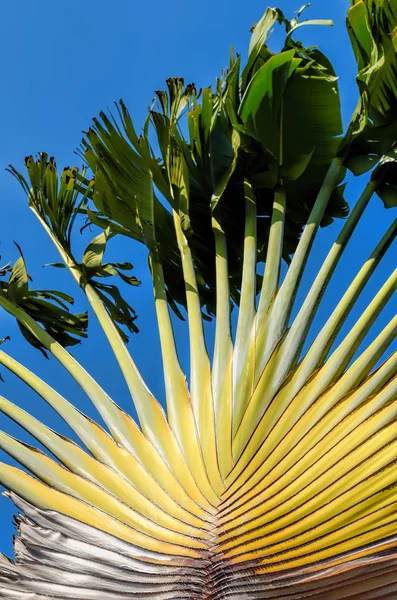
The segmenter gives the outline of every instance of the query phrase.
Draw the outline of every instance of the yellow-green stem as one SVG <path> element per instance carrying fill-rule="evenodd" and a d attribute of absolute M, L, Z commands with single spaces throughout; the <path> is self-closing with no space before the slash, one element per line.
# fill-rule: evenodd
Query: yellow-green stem
<path fill-rule="evenodd" d="M 214 409 L 212 392 L 210 363 L 205 343 L 200 301 L 195 271 L 190 248 L 182 228 L 180 215 L 174 210 L 174 222 L 178 245 L 180 252 L 186 291 L 189 330 L 191 367 L 190 372 L 190 388 L 192 405 L 198 428 L 206 468 L 210 482 L 218 495 L 223 491 L 223 482 L 220 474 L 216 446 Z"/>
<path fill-rule="evenodd" d="M 79 267 L 63 248 L 44 221 L 35 213 L 50 237 L 53 241 L 70 271 L 79 285 L 83 290 L 107 338 L 122 372 L 130 392 L 136 408 L 143 432 L 152 443 L 162 457 L 176 475 L 183 473 L 185 477 L 187 493 L 202 506 L 207 507 L 207 502 L 202 495 L 186 462 L 174 433 L 170 427 L 163 409 L 147 387 L 135 363 L 105 307 L 93 286 L 86 282 Z"/>
<path fill-rule="evenodd" d="M 234 436 L 251 396 L 253 389 L 254 362 L 255 358 L 255 321 L 256 309 L 255 305 L 256 293 L 257 234 L 257 220 L 256 200 L 253 188 L 249 181 L 245 180 L 244 184 L 246 213 L 245 220 L 244 250 L 241 295 L 233 359 L 233 434 Z"/>
<path fill-rule="evenodd" d="M 271 225 L 263 279 L 255 325 L 256 333 L 256 355 L 261 356 L 264 350 L 263 345 L 264 337 L 261 333 L 265 323 L 268 312 L 275 298 L 279 284 L 280 272 L 283 250 L 286 207 L 286 195 L 285 188 L 281 185 L 276 188 L 273 208 Z M 255 374 L 255 382 L 257 382 L 258 374 L 256 369 Z"/>
<path fill-rule="evenodd" d="M 258 345 L 265 348 L 262 355 L 258 357 L 257 378 L 259 377 L 282 336 L 286 331 L 298 289 L 308 257 L 318 229 L 323 217 L 330 197 L 337 183 L 342 167 L 342 159 L 338 157 L 333 160 L 323 183 L 292 261 L 282 285 L 270 310 L 269 317 L 259 336 Z"/>
<path fill-rule="evenodd" d="M 232 369 L 233 347 L 231 332 L 230 307 L 230 294 L 227 247 L 225 232 L 216 217 L 212 216 L 212 226 L 215 240 L 216 262 L 216 288 L 217 292 L 216 301 L 216 325 L 214 355 L 212 371 L 212 388 L 215 406 L 216 436 L 219 465 L 222 477 L 226 476 L 233 467 L 231 447 L 232 437 Z"/>
<path fill-rule="evenodd" d="M 323 295 L 355 228 L 379 184 L 375 181 L 371 181 L 367 185 L 349 216 L 335 242 L 332 246 L 301 308 L 280 348 L 279 355 L 279 363 L 271 385 L 276 390 L 287 375 L 295 365 L 298 359 Z"/>
<path fill-rule="evenodd" d="M 166 394 L 168 420 L 183 450 L 188 464 L 195 480 L 210 503 L 217 504 L 217 497 L 209 482 L 199 442 L 197 428 L 190 400 L 186 379 L 179 362 L 169 310 L 166 293 L 163 269 L 155 249 L 150 254 L 150 263 L 154 288 L 155 302 L 161 346 Z"/>

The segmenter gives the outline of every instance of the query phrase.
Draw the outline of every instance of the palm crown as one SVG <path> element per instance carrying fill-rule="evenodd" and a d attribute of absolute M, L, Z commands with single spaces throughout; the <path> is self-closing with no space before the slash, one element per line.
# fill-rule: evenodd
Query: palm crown
<path fill-rule="evenodd" d="M 397 352 L 390 355 L 374 370 L 396 336 L 397 317 L 356 357 L 362 341 L 397 287 L 397 272 L 391 273 L 343 341 L 335 343 L 341 328 L 397 232 L 396 218 L 377 244 L 306 351 L 302 352 L 319 304 L 353 231 L 374 193 L 390 208 L 397 205 L 395 144 L 397 137 L 396 50 L 397 2 L 352 0 L 347 23 L 358 66 L 359 102 L 347 132 L 343 136 L 337 78 L 330 62 L 320 51 L 295 42 L 295 31 L 304 24 L 330 24 L 326 21 L 287 20 L 279 9 L 268 9 L 253 30 L 246 65 L 232 51 L 229 68 L 213 87 L 199 91 L 176 77 L 167 81 L 167 91 L 158 91 L 141 133 L 137 134 L 123 101 L 116 105 L 117 117 L 101 113 L 85 136 L 80 150 L 88 168 L 57 171 L 55 162 L 44 154 L 26 159 L 27 177 L 10 168 L 25 189 L 29 205 L 58 249 L 63 262 L 82 289 L 105 332 L 129 388 L 140 424 L 123 412 L 65 348 L 86 336 L 87 315 L 69 312 L 70 297 L 60 292 L 31 290 L 23 256 L 1 270 L 0 306 L 14 316 L 25 338 L 44 353 L 54 356 L 81 386 L 105 422 L 107 431 L 76 409 L 73 404 L 5 352 L 0 351 L 0 363 L 37 392 L 71 426 L 85 450 L 0 396 L 0 410 L 35 437 L 53 457 L 0 432 L 0 446 L 31 473 L 1 464 L 0 480 L 23 515 L 17 517 L 16 562 L 0 559 L 0 596 L 8 599 L 91 598 L 225 599 L 244 598 L 394 598 L 397 587 L 396 478 Z M 136 332 L 135 313 L 110 277 L 135 285 L 130 262 L 104 263 L 105 246 L 116 236 L 127 236 L 147 246 L 161 343 L 167 412 L 148 389 L 125 345 L 128 332 Z M 318 229 L 341 217 L 347 218 L 294 318 L 290 319 L 305 266 Z M 187 310 L 191 364 L 189 385 L 179 363 L 170 310 L 180 317 Z M 78 261 L 72 247 L 72 235 L 80 214 L 101 230 Z M 350 212 L 344 197 L 346 167 L 359 175 L 372 169 L 366 187 Z M 276 24 L 286 28 L 285 44 L 279 53 L 271 53 L 265 42 Z M 210 361 L 204 338 L 203 319 L 216 315 L 215 349 Z M 238 311 L 236 333 L 231 335 L 231 307 Z M 289 266 L 280 282 L 281 262 Z M 257 275 L 260 262 L 266 263 L 263 276 Z"/>

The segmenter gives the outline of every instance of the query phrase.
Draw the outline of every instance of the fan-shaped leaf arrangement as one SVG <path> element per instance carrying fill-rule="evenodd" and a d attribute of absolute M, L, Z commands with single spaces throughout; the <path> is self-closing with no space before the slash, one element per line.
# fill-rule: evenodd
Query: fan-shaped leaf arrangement
<path fill-rule="evenodd" d="M 229 70 L 213 89 L 198 90 L 176 78 L 167 81 L 168 91 L 159 91 L 141 135 L 137 134 L 124 103 L 118 103 L 119 120 L 102 114 L 87 133 L 81 151 L 92 173 L 69 168 L 59 177 L 53 160 L 27 158 L 28 180 L 12 169 L 27 192 L 30 206 L 50 236 L 102 325 L 131 393 L 140 424 L 119 408 L 65 348 L 85 333 L 86 317 L 68 312 L 69 297 L 56 292 L 31 292 L 23 258 L 1 270 L 0 306 L 16 318 L 27 340 L 59 361 L 87 394 L 107 426 L 107 431 L 76 409 L 69 401 L 5 352 L 0 352 L 0 363 L 38 393 L 65 421 L 81 441 L 81 448 L 0 396 L 0 410 L 37 439 L 51 456 L 0 432 L 0 447 L 27 470 L 1 464 L 0 479 L 20 511 L 14 561 L 0 558 L 0 597 L 12 600 L 59 598 L 125 600 L 133 598 L 180 599 L 391 599 L 397 597 L 397 426 L 397 352 L 378 365 L 397 335 L 397 316 L 362 350 L 362 342 L 397 287 L 397 270 L 385 281 L 345 337 L 338 335 L 365 286 L 396 237 L 397 219 L 390 224 L 319 331 L 312 331 L 312 321 L 340 258 L 368 203 L 376 193 L 389 208 L 396 205 L 395 125 L 396 2 L 354 1 L 347 18 L 359 67 L 360 102 L 346 137 L 342 137 L 337 79 L 329 61 L 318 50 L 308 49 L 293 40 L 300 15 L 290 23 L 279 10 L 269 8 L 254 29 L 245 67 L 232 52 Z M 147 387 L 125 345 L 124 326 L 135 332 L 135 314 L 116 286 L 102 282 L 115 274 L 133 286 L 139 282 L 123 272 L 132 268 L 130 263 L 103 263 L 107 242 L 123 234 L 148 247 L 162 352 L 167 412 Z M 343 196 L 345 165 L 359 173 L 376 166 L 292 320 L 292 309 L 317 230 L 349 212 Z M 169 307 L 179 316 L 187 309 L 191 364 L 189 384 L 179 364 Z M 101 230 L 78 262 L 72 250 L 72 233 L 80 213 Z M 282 52 L 273 55 L 265 44 L 271 30 L 279 22 L 288 32 Z M 202 320 L 216 314 L 215 350 L 211 360 L 206 349 Z M 237 303 L 236 332 L 232 334 L 231 309 Z M 279 279 L 282 260 L 289 264 L 284 277 Z M 258 276 L 258 263 L 265 262 L 264 276 Z"/>

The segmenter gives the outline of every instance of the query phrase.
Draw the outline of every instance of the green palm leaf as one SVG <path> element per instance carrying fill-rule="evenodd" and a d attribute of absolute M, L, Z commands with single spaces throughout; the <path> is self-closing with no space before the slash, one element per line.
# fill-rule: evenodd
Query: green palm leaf
<path fill-rule="evenodd" d="M 341 147 L 342 153 L 347 155 L 346 165 L 356 174 L 360 174 L 373 167 L 380 157 L 388 151 L 395 141 L 397 134 L 396 120 L 397 116 L 396 88 L 397 66 L 397 6 L 393 0 L 351 0 L 351 7 L 348 13 L 347 24 L 359 71 L 357 78 L 360 94 L 360 98 L 348 132 Z"/>

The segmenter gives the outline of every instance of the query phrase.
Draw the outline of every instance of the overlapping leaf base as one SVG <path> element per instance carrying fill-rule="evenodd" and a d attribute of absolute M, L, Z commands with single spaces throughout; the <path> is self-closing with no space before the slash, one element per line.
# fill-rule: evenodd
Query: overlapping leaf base
<path fill-rule="evenodd" d="M 281 599 L 313 598 L 335 600 L 346 598 L 361 600 L 377 598 L 395 598 L 397 591 L 397 550 L 381 551 L 382 543 L 369 558 L 352 559 L 348 553 L 333 560 L 325 560 L 302 569 L 288 569 L 282 572 L 257 575 L 259 564 L 255 561 L 235 567 L 222 557 L 203 552 L 203 557 L 186 559 L 147 552 L 81 523 L 53 512 L 38 510 L 14 495 L 13 500 L 27 515 L 17 519 L 19 534 L 14 543 L 18 566 L 4 557 L 0 561 L 0 597 L 14 600 L 58 598 L 124 600 L 134 598 L 220 600 L 268 598 Z M 396 537 L 387 543 L 397 544 Z M 369 550 L 363 547 L 362 554 Z"/>
<path fill-rule="evenodd" d="M 17 520 L 19 534 L 15 540 L 16 565 L 4 556 L 0 564 L 0 597 L 11 600 L 60 598 L 124 600 L 135 598 L 218 600 L 229 599 L 291 598 L 354 599 L 395 598 L 397 593 L 396 478 L 397 352 L 352 392 L 338 400 L 344 375 L 299 417 L 295 411 L 308 401 L 310 386 L 306 386 L 282 412 L 277 424 L 238 476 L 238 465 L 244 463 L 244 452 L 227 479 L 231 482 L 214 508 L 197 487 L 196 503 L 183 492 L 183 488 L 169 470 L 162 483 L 169 493 L 162 495 L 151 476 L 152 487 L 143 495 L 144 480 L 137 476 L 133 486 L 127 481 L 128 465 L 124 462 L 124 475 L 79 452 L 68 471 L 38 452 L 9 438 L 9 451 L 23 450 L 26 464 L 44 479 L 40 464 L 47 466 L 47 479 L 52 468 L 52 489 L 18 470 L 4 465 L 1 473 L 8 486 L 36 500 L 37 508 L 13 492 L 9 496 L 23 513 Z M 84 461 L 87 478 L 75 474 Z M 128 457 L 119 446 L 113 446 L 113 458 L 117 447 L 127 462 Z M 90 483 L 95 474 L 98 483 Z"/>

